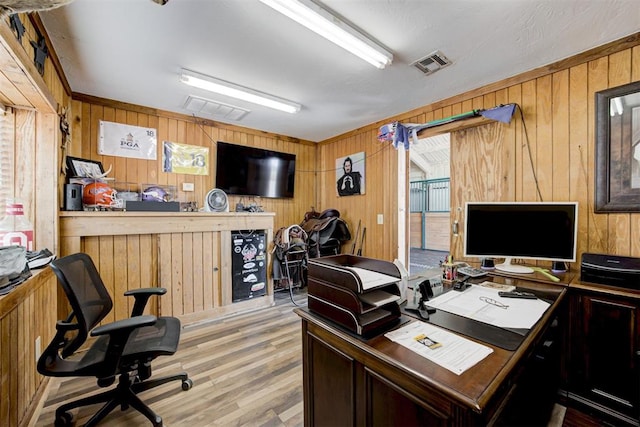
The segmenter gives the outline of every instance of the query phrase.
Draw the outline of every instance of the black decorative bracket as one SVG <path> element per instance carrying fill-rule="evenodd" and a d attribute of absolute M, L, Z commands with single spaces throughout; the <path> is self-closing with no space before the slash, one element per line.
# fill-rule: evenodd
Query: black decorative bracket
<path fill-rule="evenodd" d="M 31 41 L 31 44 L 34 48 L 34 62 L 39 73 L 42 75 L 44 74 L 44 64 L 46 59 L 48 55 L 48 47 L 47 49 L 45 38 L 38 33 L 38 42 Z"/>
<path fill-rule="evenodd" d="M 21 21 L 18 14 L 14 14 L 10 15 L 10 24 L 11 28 L 16 34 L 16 39 L 17 37 L 18 42 L 22 43 L 22 37 L 25 32 L 25 30 L 24 26 Z"/>

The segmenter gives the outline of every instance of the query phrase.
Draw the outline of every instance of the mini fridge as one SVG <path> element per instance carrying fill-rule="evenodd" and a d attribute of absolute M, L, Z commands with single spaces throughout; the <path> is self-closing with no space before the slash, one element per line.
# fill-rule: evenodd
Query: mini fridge
<path fill-rule="evenodd" d="M 264 230 L 237 230 L 232 232 L 232 301 L 235 302 L 250 299 L 259 296 L 265 295 L 267 286 L 267 255 L 266 234 Z"/>

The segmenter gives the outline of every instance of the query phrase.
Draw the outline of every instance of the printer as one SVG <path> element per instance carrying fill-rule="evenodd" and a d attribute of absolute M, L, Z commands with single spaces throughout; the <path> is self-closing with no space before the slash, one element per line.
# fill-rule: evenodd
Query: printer
<path fill-rule="evenodd" d="M 581 281 L 632 289 L 640 290 L 640 258 L 620 256 L 616 255 L 589 253 L 583 253 L 581 261 Z"/>

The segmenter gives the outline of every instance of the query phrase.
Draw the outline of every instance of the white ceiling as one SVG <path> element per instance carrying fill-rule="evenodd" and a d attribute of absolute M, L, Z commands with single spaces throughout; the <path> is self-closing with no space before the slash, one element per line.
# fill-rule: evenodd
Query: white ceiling
<path fill-rule="evenodd" d="M 376 39 L 394 54 L 393 64 L 381 71 L 304 28 L 256 0 L 170 0 L 164 7 L 149 0 L 76 0 L 70 4 L 40 14 L 73 92 L 191 115 L 183 106 L 189 96 L 205 97 L 251 111 L 238 121 L 222 120 L 233 124 L 313 141 L 320 141 L 431 103 L 559 60 L 640 31 L 640 2 L 636 0 L 322 0 L 323 4 Z M 179 83 L 178 71 L 186 68 L 300 103 L 304 106 L 298 114 L 291 115 L 205 92 Z M 440 49 L 454 64 L 429 76 L 424 75 L 410 63 Z M 202 114 L 204 118 L 220 119 Z"/>

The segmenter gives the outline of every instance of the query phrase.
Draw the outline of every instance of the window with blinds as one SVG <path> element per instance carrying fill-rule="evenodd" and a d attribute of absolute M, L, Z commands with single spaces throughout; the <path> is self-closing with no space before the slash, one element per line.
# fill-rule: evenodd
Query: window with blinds
<path fill-rule="evenodd" d="M 14 116 L 11 109 L 7 109 L 5 113 L 0 113 L 0 203 L 3 207 L 5 202 L 8 198 L 14 197 L 14 177 L 15 147 Z"/>

